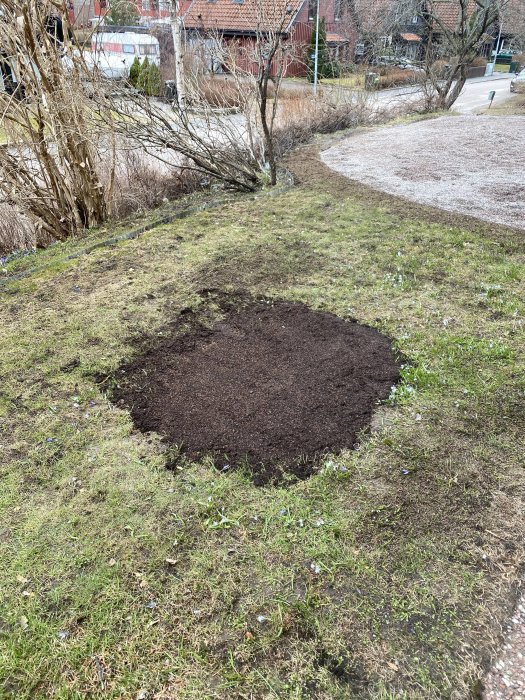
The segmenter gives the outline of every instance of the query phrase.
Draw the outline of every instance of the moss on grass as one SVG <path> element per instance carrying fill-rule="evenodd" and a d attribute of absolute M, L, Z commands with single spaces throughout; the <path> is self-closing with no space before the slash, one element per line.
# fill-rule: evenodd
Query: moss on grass
<path fill-rule="evenodd" d="M 6 287 L 0 295 L 1 420 L 0 571 L 3 698 L 267 698 L 331 700 L 354 698 L 467 698 L 476 683 L 509 599 L 522 551 L 524 341 L 523 335 L 525 248 L 522 237 L 505 229 L 426 219 L 418 209 L 380 206 L 362 190 L 319 167 L 300 187 L 274 198 L 242 199 L 146 233 L 141 238 L 97 251 Z M 164 469 L 171 456 L 158 436 L 135 433 L 128 414 L 109 403 L 97 379 L 108 376 L 134 351 L 135 339 L 155 333 L 181 310 L 202 303 L 197 291 L 209 285 L 296 300 L 379 327 L 391 335 L 408 362 L 399 394 L 378 412 L 374 433 L 363 437 L 358 450 L 327 458 L 320 474 L 287 488 L 255 488 L 243 473 L 218 474 L 208 460 Z M 52 251 L 41 255 L 52 263 Z"/>

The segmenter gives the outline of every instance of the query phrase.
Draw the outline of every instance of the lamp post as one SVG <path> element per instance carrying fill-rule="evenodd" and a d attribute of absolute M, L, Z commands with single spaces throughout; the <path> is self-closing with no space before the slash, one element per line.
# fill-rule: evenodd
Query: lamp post
<path fill-rule="evenodd" d="M 318 74 L 319 43 L 319 37 L 320 15 L 320 0 L 317 0 L 316 23 L 316 38 L 315 45 L 314 68 L 314 86 L 313 91 L 314 97 L 317 96 Z"/>
<path fill-rule="evenodd" d="M 502 32 L 502 24 L 500 20 L 499 26 L 499 30 L 494 57 L 494 70 L 495 68 L 498 54 L 500 49 L 500 45 Z"/>

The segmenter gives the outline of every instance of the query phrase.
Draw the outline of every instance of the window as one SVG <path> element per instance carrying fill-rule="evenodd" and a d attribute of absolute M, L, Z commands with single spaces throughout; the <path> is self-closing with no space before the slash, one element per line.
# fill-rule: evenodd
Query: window
<path fill-rule="evenodd" d="M 166 12 L 170 9 L 168 0 L 159 0 L 159 11 L 164 12 Z"/>
<path fill-rule="evenodd" d="M 144 56 L 155 55 L 157 54 L 157 45 L 148 44 L 146 45 L 139 45 L 139 53 Z"/>
<path fill-rule="evenodd" d="M 308 7 L 308 18 L 310 22 L 316 18 L 317 10 L 317 0 L 309 0 Z"/>
<path fill-rule="evenodd" d="M 149 11 L 150 9 L 150 0 L 142 0 L 142 9 L 146 11 Z"/>
<path fill-rule="evenodd" d="M 412 17 L 412 24 L 418 24 L 419 20 L 419 16 L 417 15 L 416 15 Z"/>
<path fill-rule="evenodd" d="M 334 19 L 335 21 L 339 21 L 341 20 L 342 10 L 342 0 L 335 0 L 334 9 Z"/>
<path fill-rule="evenodd" d="M 123 44 L 123 52 L 127 54 L 134 54 L 135 52 L 135 45 Z"/>
<path fill-rule="evenodd" d="M 234 0 L 232 1 L 236 4 L 243 4 L 244 2 L 244 0 Z"/>

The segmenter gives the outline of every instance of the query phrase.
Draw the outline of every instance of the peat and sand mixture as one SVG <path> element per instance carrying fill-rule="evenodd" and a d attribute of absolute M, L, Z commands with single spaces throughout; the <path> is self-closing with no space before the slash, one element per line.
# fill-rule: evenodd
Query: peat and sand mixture
<path fill-rule="evenodd" d="M 392 349 L 390 340 L 372 328 L 344 320 L 330 313 L 314 312 L 304 304 L 266 299 L 245 299 L 210 293 L 208 297 L 220 315 L 207 323 L 188 313 L 162 334 L 162 341 L 120 369 L 113 400 L 130 408 L 136 426 L 142 431 L 159 433 L 191 459 L 213 454 L 217 468 L 225 470 L 244 464 L 250 468 L 258 485 L 281 479 L 286 472 L 302 479 L 313 472 L 318 455 L 353 447 L 360 431 L 368 426 L 378 401 L 386 399 L 399 377 L 399 362 Z"/>

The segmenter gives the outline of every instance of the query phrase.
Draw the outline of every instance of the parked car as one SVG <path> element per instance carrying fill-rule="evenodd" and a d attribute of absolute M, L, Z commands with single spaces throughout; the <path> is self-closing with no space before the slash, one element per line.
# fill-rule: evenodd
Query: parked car
<path fill-rule="evenodd" d="M 400 68 L 415 71 L 420 71 L 423 69 L 415 63 L 409 59 L 401 57 L 397 59 L 395 65 Z"/>
<path fill-rule="evenodd" d="M 510 92 L 525 92 L 525 68 L 510 82 Z"/>
<path fill-rule="evenodd" d="M 392 56 L 376 56 L 370 62 L 372 66 L 388 66 L 395 65 L 396 61 L 397 61 L 396 57 Z"/>
<path fill-rule="evenodd" d="M 377 56 L 372 59 L 371 64 L 373 66 L 389 66 L 407 70 L 418 71 L 423 70 L 410 60 L 404 57 L 394 56 Z"/>

